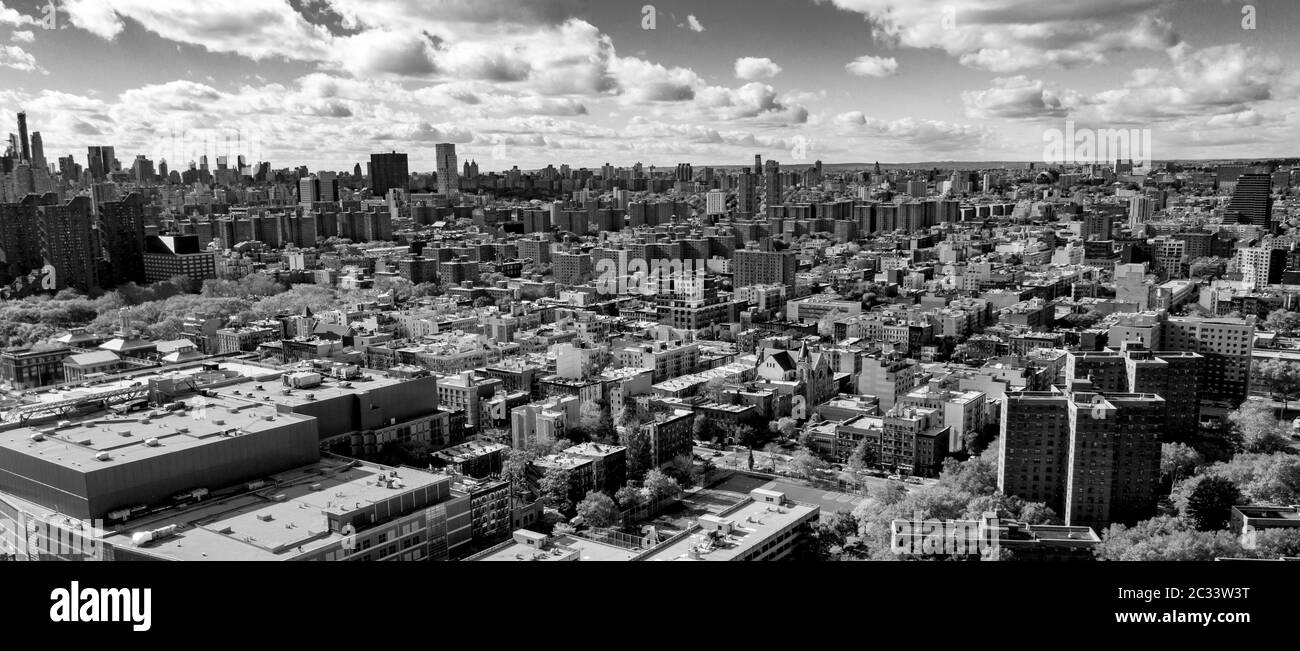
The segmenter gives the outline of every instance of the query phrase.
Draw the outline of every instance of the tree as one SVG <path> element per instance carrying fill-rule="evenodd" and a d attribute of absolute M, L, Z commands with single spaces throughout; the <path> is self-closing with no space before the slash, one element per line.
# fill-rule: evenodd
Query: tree
<path fill-rule="evenodd" d="M 1251 557 L 1273 559 L 1300 556 L 1300 529 L 1292 528 L 1271 528 L 1259 530 L 1252 529 L 1244 544 L 1250 551 Z"/>
<path fill-rule="evenodd" d="M 644 504 L 645 500 L 644 491 L 630 482 L 618 489 L 614 496 L 615 500 L 622 509 L 631 509 Z"/>
<path fill-rule="evenodd" d="M 584 499 L 578 504 L 576 510 L 578 515 L 582 517 L 584 522 L 590 526 L 597 527 L 609 527 L 619 522 L 620 514 L 614 499 L 602 492 L 593 490 L 588 492 Z"/>
<path fill-rule="evenodd" d="M 776 421 L 771 422 L 770 429 L 786 438 L 792 438 L 798 430 L 798 424 L 795 418 L 788 417 L 783 417 Z"/>
<path fill-rule="evenodd" d="M 573 510 L 573 505 L 570 492 L 571 484 L 571 474 L 569 470 L 557 467 L 547 468 L 538 485 L 538 491 L 544 504 L 567 515 Z"/>
<path fill-rule="evenodd" d="M 1161 516 L 1140 522 L 1130 527 L 1120 524 L 1113 525 L 1104 533 L 1102 542 L 1094 548 L 1094 555 L 1098 560 L 1121 561 L 1211 561 L 1217 558 L 1241 555 L 1243 550 L 1235 537 L 1227 531 L 1198 531 L 1184 519 L 1166 516 Z"/>
<path fill-rule="evenodd" d="M 1265 320 L 1262 325 L 1262 329 L 1282 334 L 1292 334 L 1300 330 L 1300 312 L 1296 312 L 1282 309 L 1272 311 Z"/>
<path fill-rule="evenodd" d="M 863 441 L 860 441 L 851 454 L 848 461 L 849 468 L 855 472 L 860 472 L 875 465 L 878 461 L 878 453 L 875 446 L 870 444 L 870 440 L 864 437 Z"/>
<path fill-rule="evenodd" d="M 1289 402 L 1293 398 L 1300 392 L 1300 364 L 1293 363 L 1274 358 L 1261 363 L 1257 367 L 1256 372 L 1267 384 L 1273 397 L 1283 399 L 1282 415 L 1285 416 Z M 1294 315 L 1300 320 L 1300 314 L 1290 313 Z"/>
<path fill-rule="evenodd" d="M 1191 475 L 1197 466 L 1203 462 L 1202 456 L 1193 448 L 1183 443 L 1164 443 L 1161 449 L 1161 473 L 1171 484 L 1176 484 L 1183 478 Z"/>
<path fill-rule="evenodd" d="M 677 481 L 659 469 L 652 469 L 645 475 L 644 486 L 648 497 L 653 501 L 676 498 L 683 491 Z"/>
<path fill-rule="evenodd" d="M 801 449 L 793 455 L 791 462 L 791 466 L 798 475 L 808 479 L 815 479 L 818 475 L 820 470 L 827 468 L 828 464 L 810 450 L 806 449 Z"/>
<path fill-rule="evenodd" d="M 1245 452 L 1267 454 L 1287 449 L 1289 428 L 1276 418 L 1269 407 L 1261 401 L 1247 401 L 1228 414 L 1228 420 L 1234 427 L 1241 439 L 1240 447 Z"/>
<path fill-rule="evenodd" d="M 683 454 L 674 457 L 664 469 L 664 472 L 677 481 L 681 487 L 688 488 L 699 485 L 703 482 L 704 476 L 703 470 L 694 463 L 693 455 Z"/>
<path fill-rule="evenodd" d="M 1225 529 L 1231 516 L 1231 508 L 1238 503 L 1242 493 L 1235 483 L 1221 477 L 1201 476 L 1193 479 L 1194 484 L 1187 494 L 1186 500 L 1181 506 L 1183 514 L 1198 531 L 1211 531 Z"/>
<path fill-rule="evenodd" d="M 884 505 L 890 505 L 895 504 L 903 500 L 909 494 L 905 487 L 902 483 L 895 481 L 888 481 L 872 486 L 868 491 L 869 496 L 873 499 Z"/>
<path fill-rule="evenodd" d="M 510 482 L 512 495 L 522 498 L 528 491 L 527 477 L 531 463 L 537 456 L 530 451 L 526 450 L 510 450 L 507 454 L 502 467 L 501 476 L 502 480 Z"/>
<path fill-rule="evenodd" d="M 1234 483 L 1245 496 L 1243 502 L 1269 504 L 1300 504 L 1300 456 L 1285 453 L 1263 454 L 1242 453 L 1237 455 L 1230 460 L 1202 468 L 1199 476 L 1221 477 Z M 1195 486 L 1190 479 L 1175 486 L 1172 497 L 1176 503 L 1185 498 Z"/>

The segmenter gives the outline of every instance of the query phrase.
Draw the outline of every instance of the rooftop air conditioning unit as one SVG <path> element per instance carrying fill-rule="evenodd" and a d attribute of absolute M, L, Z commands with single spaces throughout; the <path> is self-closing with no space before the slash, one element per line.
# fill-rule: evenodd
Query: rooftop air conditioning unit
<path fill-rule="evenodd" d="M 150 438 L 145 441 L 145 444 L 150 447 L 159 447 L 160 445 L 159 439 L 155 438 Z"/>

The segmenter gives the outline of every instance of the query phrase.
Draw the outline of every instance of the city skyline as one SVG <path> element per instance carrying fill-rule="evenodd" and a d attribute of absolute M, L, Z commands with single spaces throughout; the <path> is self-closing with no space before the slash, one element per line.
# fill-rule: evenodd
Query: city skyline
<path fill-rule="evenodd" d="M 1155 160 L 1290 157 L 1300 131 L 1300 82 L 1289 64 L 1298 47 L 1286 37 L 1300 21 L 1300 8 L 1281 2 L 1114 0 L 1045 8 L 1030 2 L 848 0 L 752 5 L 738 2 L 592 2 L 548 0 L 517 8 L 506 2 L 233 2 L 195 7 L 133 1 L 6 2 L 0 5 L 0 114 L 28 113 L 50 162 L 69 153 L 82 160 L 88 146 L 113 146 L 125 163 L 138 152 L 180 170 L 189 162 L 165 156 L 170 137 L 237 135 L 253 160 L 269 160 L 274 167 L 349 170 L 375 152 L 406 151 L 413 172 L 436 169 L 435 143 L 453 142 L 459 162 L 475 161 L 484 171 L 566 164 L 576 167 L 651 165 L 745 165 L 755 153 L 784 164 L 953 161 L 1042 161 L 1044 133 L 1073 121 L 1085 128 L 1149 129 Z"/>

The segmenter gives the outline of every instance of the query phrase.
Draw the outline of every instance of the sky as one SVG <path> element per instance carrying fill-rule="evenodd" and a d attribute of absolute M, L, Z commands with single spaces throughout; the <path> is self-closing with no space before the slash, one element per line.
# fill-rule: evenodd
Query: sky
<path fill-rule="evenodd" d="M 1042 160 L 1051 129 L 1149 129 L 1154 160 L 1293 157 L 1300 138 L 1300 4 L 1291 0 L 693 0 L 176 0 L 0 0 L 0 116 L 16 132 L 13 114 L 26 110 L 30 130 L 41 132 L 47 160 L 73 153 L 83 166 L 87 145 L 112 145 L 125 166 L 138 152 L 180 168 L 200 152 L 239 154 L 280 167 L 349 170 L 375 152 L 408 152 L 413 172 L 434 168 L 434 143 L 455 142 L 460 161 L 476 160 L 483 171 L 556 165 L 746 165 L 757 154 L 796 167 L 824 163 Z"/>

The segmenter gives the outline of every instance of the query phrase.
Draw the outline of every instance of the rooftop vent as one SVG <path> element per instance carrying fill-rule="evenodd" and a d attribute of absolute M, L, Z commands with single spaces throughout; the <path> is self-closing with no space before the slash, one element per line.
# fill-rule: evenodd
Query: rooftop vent
<path fill-rule="evenodd" d="M 107 461 L 111 460 L 111 455 L 107 452 L 99 452 L 94 456 L 95 460 L 100 461 Z"/>
<path fill-rule="evenodd" d="M 159 447 L 160 445 L 159 439 L 155 438 L 150 438 L 145 441 L 145 445 L 151 447 Z"/>

